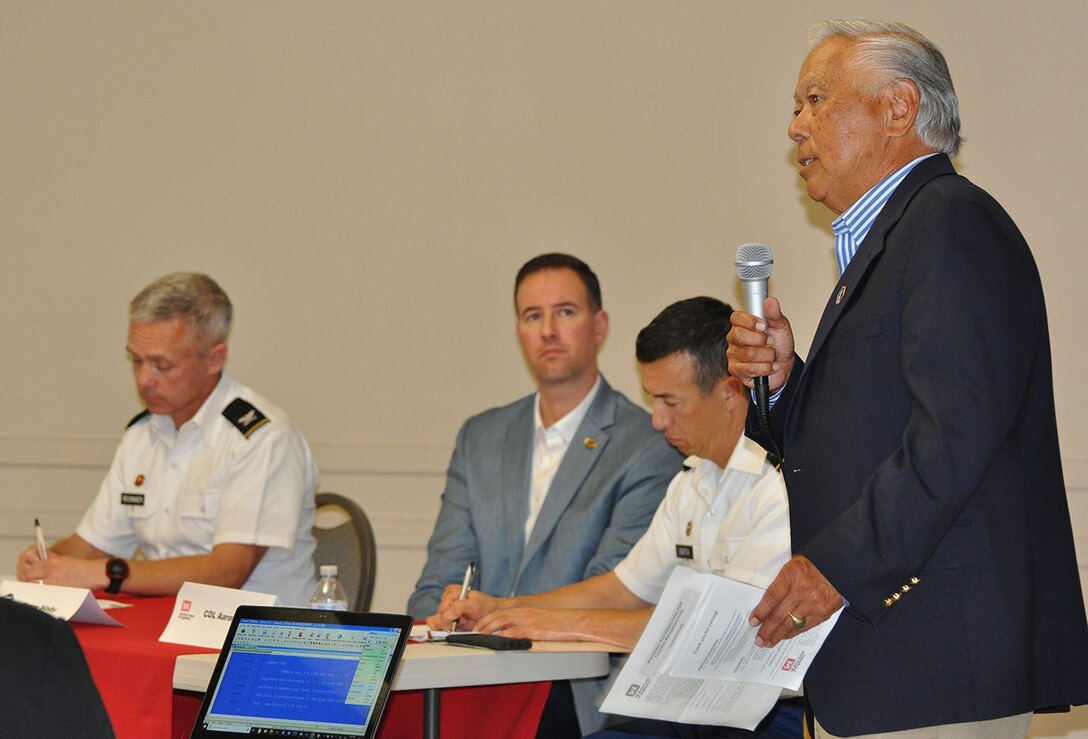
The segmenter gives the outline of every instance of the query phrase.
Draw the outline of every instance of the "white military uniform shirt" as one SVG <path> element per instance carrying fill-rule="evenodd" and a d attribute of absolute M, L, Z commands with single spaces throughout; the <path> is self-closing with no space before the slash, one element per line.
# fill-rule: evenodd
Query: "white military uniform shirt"
<path fill-rule="evenodd" d="M 638 597 L 650 603 L 658 603 L 670 574 L 677 565 L 690 567 L 700 572 L 717 574 L 764 588 L 768 586 L 791 555 L 787 496 L 782 475 L 766 461 L 766 451 L 742 435 L 724 471 L 708 460 L 692 455 L 685 460 L 685 469 L 675 476 L 647 531 L 614 571 L 623 584 Z"/>
<path fill-rule="evenodd" d="M 224 371 L 214 391 L 192 418 L 176 430 L 171 416 L 147 414 L 136 418 L 124 434 L 108 474 L 76 532 L 96 548 L 116 556 L 131 557 L 138 549 L 151 560 L 209 553 L 214 545 L 228 542 L 269 547 L 242 588 L 279 595 L 281 605 L 306 605 L 316 583 L 313 555 L 315 544 L 312 531 L 318 473 L 305 439 L 280 408 L 234 380 Z"/>

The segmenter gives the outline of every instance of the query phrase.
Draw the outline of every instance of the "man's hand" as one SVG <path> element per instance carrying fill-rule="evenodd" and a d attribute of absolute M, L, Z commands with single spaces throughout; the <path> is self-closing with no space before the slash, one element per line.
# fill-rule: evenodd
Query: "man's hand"
<path fill-rule="evenodd" d="M 476 624 L 476 630 L 485 633 L 499 633 L 504 636 L 537 640 L 580 640 L 585 638 L 585 634 L 581 633 L 576 625 L 580 623 L 580 617 L 586 612 L 572 609 L 538 608 L 527 607 L 525 608 L 500 608 L 481 618 Z"/>
<path fill-rule="evenodd" d="M 546 641 L 593 641 L 617 645 L 628 650 L 633 648 L 652 614 L 653 606 L 640 600 L 643 607 L 610 609 L 595 609 L 565 608 L 507 605 L 479 619 L 476 624 L 476 630 L 485 633 L 498 633 L 504 636 Z"/>
<path fill-rule="evenodd" d="M 67 556 L 51 551 L 46 559 L 40 559 L 36 545 L 27 548 L 19 555 L 16 574 L 18 579 L 23 581 L 88 588 L 92 590 L 101 589 L 109 585 L 105 572 L 106 558 L 87 558 Z"/>
<path fill-rule="evenodd" d="M 731 316 L 732 327 L 727 336 L 728 346 L 726 353 L 730 373 L 739 379 L 749 389 L 754 388 L 754 377 L 768 376 L 768 385 L 771 392 L 776 392 L 784 386 L 794 366 L 794 338 L 790 323 L 782 313 L 778 298 L 765 299 L 764 312 L 766 319 L 761 319 L 750 313 L 736 310 Z"/>
<path fill-rule="evenodd" d="M 448 585 L 444 592 L 436 613 L 426 619 L 428 627 L 433 630 L 449 630 L 456 619 L 459 631 L 477 631 L 477 620 L 505 604 L 509 605 L 512 600 L 493 597 L 480 591 L 471 591 L 465 599 L 460 598 L 461 585 Z"/>
<path fill-rule="evenodd" d="M 791 638 L 825 621 L 843 605 L 843 598 L 812 562 L 802 555 L 794 555 L 783 567 L 750 616 L 750 626 L 760 626 L 756 639 L 757 646 L 773 647 L 785 638 Z"/>

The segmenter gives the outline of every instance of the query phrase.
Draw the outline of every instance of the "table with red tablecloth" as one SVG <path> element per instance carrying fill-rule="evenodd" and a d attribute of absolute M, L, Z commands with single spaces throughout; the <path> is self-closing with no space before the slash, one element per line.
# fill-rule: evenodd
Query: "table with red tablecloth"
<path fill-rule="evenodd" d="M 123 595 L 109 597 L 130 606 L 107 611 L 125 627 L 72 623 L 119 739 L 182 739 L 188 736 L 199 709 L 202 694 L 173 689 L 175 663 L 178 655 L 214 652 L 203 648 L 157 641 L 172 613 L 175 597 L 140 598 Z M 443 688 L 441 698 L 441 728 L 446 737 L 534 737 L 550 686 L 548 681 L 510 684 Z M 379 733 L 380 739 L 417 739 L 423 736 L 423 689 L 392 692 Z"/>
<path fill-rule="evenodd" d="M 83 648 L 93 678 L 102 696 L 118 739 L 165 739 L 169 737 L 187 737 L 200 705 L 200 694 L 175 692 L 172 686 L 175 661 L 178 655 L 217 651 L 204 648 L 157 641 L 171 615 L 175 601 L 174 596 L 145 598 L 121 595 L 105 597 L 130 605 L 108 610 L 108 615 L 125 625 L 121 627 L 73 622 L 72 626 Z"/>

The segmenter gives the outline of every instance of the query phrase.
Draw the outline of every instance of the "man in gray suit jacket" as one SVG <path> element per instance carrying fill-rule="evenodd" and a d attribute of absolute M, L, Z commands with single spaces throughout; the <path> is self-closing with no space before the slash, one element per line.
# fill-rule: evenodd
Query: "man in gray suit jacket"
<path fill-rule="evenodd" d="M 673 475 L 680 469 L 682 459 L 651 426 L 649 414 L 612 389 L 597 370 L 597 353 L 607 334 L 608 316 L 602 307 L 598 279 L 584 262 L 564 254 L 545 254 L 528 261 L 518 273 L 514 292 L 519 342 L 538 391 L 516 402 L 470 418 L 461 428 L 449 467 L 438 520 L 428 546 L 428 559 L 407 608 L 419 620 L 438 612 L 441 598 L 456 599 L 467 565 L 476 563 L 475 587 L 499 596 L 539 593 L 612 570 L 645 531 Z"/>

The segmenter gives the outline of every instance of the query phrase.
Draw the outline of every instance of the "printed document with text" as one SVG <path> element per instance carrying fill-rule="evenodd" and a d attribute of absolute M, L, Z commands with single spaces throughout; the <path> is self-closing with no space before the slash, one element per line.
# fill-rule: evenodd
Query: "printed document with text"
<path fill-rule="evenodd" d="M 763 596 L 763 589 L 710 574 L 699 573 L 684 567 L 677 567 L 670 577 L 658 606 L 601 708 L 603 712 L 689 723 L 754 728 L 773 706 L 783 689 L 798 690 L 809 664 L 840 615 L 842 609 L 825 622 L 770 649 L 755 646 L 756 627 L 748 626 L 748 616 Z"/>

